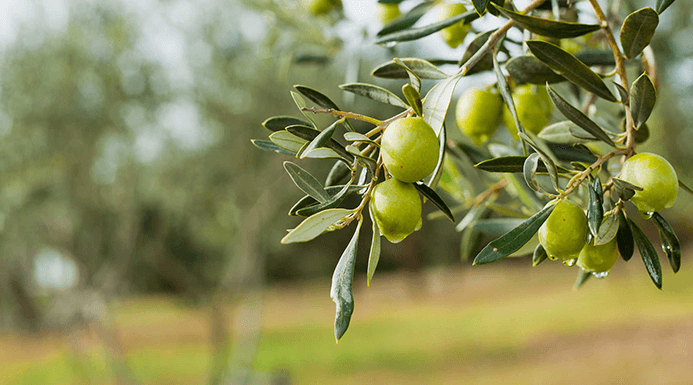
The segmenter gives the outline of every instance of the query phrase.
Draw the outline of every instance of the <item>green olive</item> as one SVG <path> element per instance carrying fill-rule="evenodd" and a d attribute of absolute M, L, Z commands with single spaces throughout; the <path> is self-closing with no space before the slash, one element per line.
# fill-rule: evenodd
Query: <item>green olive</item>
<path fill-rule="evenodd" d="M 437 137 L 431 126 L 419 117 L 409 117 L 396 120 L 387 127 L 382 135 L 381 148 L 382 160 L 392 176 L 400 181 L 410 183 L 420 180 L 429 175 L 435 168 L 437 164 L 439 148 Z"/>
<path fill-rule="evenodd" d="M 405 239 L 409 234 L 420 229 L 422 224 L 421 213 L 421 199 L 416 189 L 413 184 L 401 182 L 393 178 L 390 179 L 377 185 L 376 185 L 372 192 L 369 206 L 371 214 L 376 222 L 381 233 L 392 243 L 398 243 Z"/>
<path fill-rule="evenodd" d="M 565 200 L 558 202 L 546 221 L 539 229 L 538 236 L 540 242 L 551 259 L 560 259 L 567 261 L 576 259 L 586 243 L 588 227 L 585 215 L 581 207 L 571 201 Z"/>
<path fill-rule="evenodd" d="M 587 272 L 596 273 L 604 273 L 609 271 L 613 266 L 617 260 L 619 255 L 618 250 L 617 239 L 615 238 L 605 244 L 594 246 L 587 243 L 580 252 L 577 262 L 577 265 Z"/>
<path fill-rule="evenodd" d="M 399 4 L 395 3 L 378 3 L 378 14 L 379 18 L 383 25 L 387 25 L 396 19 L 400 17 L 401 13 L 399 8 Z"/>
<path fill-rule="evenodd" d="M 452 48 L 457 48 L 462 42 L 467 34 L 472 29 L 469 24 L 465 24 L 461 21 L 440 31 L 439 34 L 446 43 L 446 44 Z M 442 21 L 466 12 L 467 8 L 463 4 L 457 3 L 443 3 L 436 7 L 436 17 L 438 21 Z"/>
<path fill-rule="evenodd" d="M 302 0 L 304 8 L 308 10 L 311 14 L 316 15 L 323 15 L 328 13 L 332 10 L 335 5 L 341 7 L 341 0 Z"/>
<path fill-rule="evenodd" d="M 459 128 L 463 133 L 470 137 L 476 145 L 482 145 L 492 136 L 500 124 L 501 120 L 501 111 L 503 104 L 501 96 L 496 92 L 479 89 L 468 89 L 459 97 L 456 107 L 456 121 Z"/>
<path fill-rule="evenodd" d="M 658 155 L 650 153 L 640 153 L 626 160 L 621 171 L 620 178 L 634 185 L 641 187 L 643 191 L 636 191 L 634 196 L 630 199 L 637 207 L 641 212 L 646 213 L 656 212 L 673 206 L 677 196 L 679 187 L 676 172 L 669 162 L 664 158 Z"/>
<path fill-rule="evenodd" d="M 513 100 L 518 117 L 526 131 L 528 131 L 536 135 L 548 124 L 552 111 L 553 106 L 547 91 L 545 87 L 529 84 L 525 84 L 515 88 L 512 93 Z M 503 110 L 503 122 L 516 140 L 519 138 L 514 120 L 506 105 Z"/>

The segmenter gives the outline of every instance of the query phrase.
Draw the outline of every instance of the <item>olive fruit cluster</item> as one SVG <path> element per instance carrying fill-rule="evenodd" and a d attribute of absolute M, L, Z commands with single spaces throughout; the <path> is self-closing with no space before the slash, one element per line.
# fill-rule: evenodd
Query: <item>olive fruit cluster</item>
<path fill-rule="evenodd" d="M 456 105 L 456 121 L 458 128 L 472 140 L 478 146 L 483 145 L 493 134 L 500 125 L 503 102 L 499 93 L 491 90 L 472 88 L 464 92 L 460 97 Z"/>
<path fill-rule="evenodd" d="M 552 113 L 552 103 L 545 87 L 529 84 L 524 84 L 514 88 L 512 94 L 513 102 L 520 122 L 526 131 L 528 131 L 536 135 L 548 124 Z M 519 139 L 517 127 L 509 110 L 506 106 L 503 110 L 503 121 L 511 134 L 516 140 Z"/>
<path fill-rule="evenodd" d="M 471 29 L 471 26 L 461 21 L 441 30 L 439 34 L 446 44 L 452 48 L 456 48 L 461 44 L 468 33 Z M 463 13 L 467 11 L 467 9 L 463 4 L 457 3 L 444 3 L 436 6 L 436 15 L 438 21 L 442 21 Z"/>
<path fill-rule="evenodd" d="M 409 117 L 396 120 L 385 129 L 381 138 L 381 154 L 383 163 L 393 178 L 379 184 L 372 190 L 370 205 L 371 212 L 382 234 L 392 243 L 398 243 L 421 227 L 421 202 L 418 192 L 412 183 L 422 179 L 432 173 L 437 164 L 439 148 L 437 136 L 429 124 L 419 117 Z"/>

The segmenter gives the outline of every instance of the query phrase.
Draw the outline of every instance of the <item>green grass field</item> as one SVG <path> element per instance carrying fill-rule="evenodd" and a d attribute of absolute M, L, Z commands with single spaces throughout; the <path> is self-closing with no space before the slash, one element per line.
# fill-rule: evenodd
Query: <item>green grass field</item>
<path fill-rule="evenodd" d="M 613 384 L 690 383 L 693 371 L 693 271 L 685 262 L 679 274 L 673 275 L 665 264 L 664 291 L 656 290 L 646 273 L 641 261 L 635 258 L 627 264 L 618 263 L 607 280 L 592 279 L 579 292 L 571 289 L 577 271 L 551 262 L 535 268 L 497 265 L 455 270 L 428 271 L 419 275 L 377 275 L 369 289 L 361 278 L 355 288 L 356 309 L 349 330 L 339 344 L 335 344 L 332 328 L 334 306 L 329 297 L 329 276 L 319 282 L 267 289 L 261 306 L 242 305 L 229 311 L 229 330 L 235 341 L 236 366 L 251 366 L 251 375 L 261 382 L 276 374 L 288 376 L 294 384 L 359 384 L 370 383 L 397 384 L 508 384 Z M 188 307 L 168 298 L 142 298 L 112 304 L 112 322 L 118 331 L 129 369 L 141 384 L 203 384 L 207 381 L 211 360 L 209 309 Z M 0 341 L 0 384 L 116 384 L 115 363 L 103 343 L 92 332 L 75 332 L 37 337 L 5 335 Z M 260 327 L 257 343 L 239 347 L 245 332 Z"/>

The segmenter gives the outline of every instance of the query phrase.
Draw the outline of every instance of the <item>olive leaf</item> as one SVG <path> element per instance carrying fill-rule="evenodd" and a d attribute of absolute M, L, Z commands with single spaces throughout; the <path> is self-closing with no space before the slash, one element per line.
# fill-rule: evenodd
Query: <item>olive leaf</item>
<path fill-rule="evenodd" d="M 680 180 L 678 182 L 679 187 L 690 194 L 693 195 L 693 189 L 692 189 L 686 185 Z"/>
<path fill-rule="evenodd" d="M 561 121 L 545 127 L 538 135 L 538 137 L 546 141 L 563 144 L 567 144 L 571 145 L 577 143 L 582 143 L 597 140 L 592 135 L 585 133 L 585 136 L 589 135 L 590 139 L 582 138 L 573 134 L 578 129 L 582 132 L 586 132 L 574 123 L 570 121 Z"/>
<path fill-rule="evenodd" d="M 498 173 L 518 173 L 523 172 L 523 168 L 527 157 L 523 156 L 505 156 L 485 160 L 473 166 L 484 171 Z M 539 173 L 547 173 L 548 171 L 543 163 L 538 164 L 536 172 Z M 570 173 L 567 169 L 556 165 L 558 173 Z"/>
<path fill-rule="evenodd" d="M 538 40 L 530 40 L 525 42 L 533 54 L 557 73 L 561 75 L 571 82 L 604 99 L 613 102 L 617 101 L 602 79 L 587 66 L 573 55 L 553 44 Z"/>
<path fill-rule="evenodd" d="M 573 288 L 574 290 L 578 290 L 592 275 L 592 274 L 580 268 L 575 282 Z"/>
<path fill-rule="evenodd" d="M 476 257 L 474 261 L 475 265 L 490 263 L 504 258 L 518 250 L 533 237 L 552 212 L 556 205 L 548 205 L 525 221 L 520 225 L 504 235 L 489 243 Z"/>
<path fill-rule="evenodd" d="M 388 104 L 403 108 L 407 108 L 407 104 L 396 95 L 385 88 L 374 85 L 363 83 L 351 83 L 345 84 L 339 86 L 342 90 L 356 94 L 379 102 Z"/>
<path fill-rule="evenodd" d="M 670 224 L 656 211 L 652 216 L 653 221 L 657 227 L 659 232 L 662 248 L 668 258 L 674 273 L 679 271 L 681 260 L 681 252 L 680 243 L 678 238 Z"/>
<path fill-rule="evenodd" d="M 334 208 L 321 211 L 307 218 L 282 238 L 281 243 L 285 244 L 301 242 L 305 242 L 313 239 L 320 235 L 331 226 L 338 222 L 353 212 L 353 210 L 340 208 Z"/>
<path fill-rule="evenodd" d="M 349 191 L 351 186 L 351 180 L 349 183 L 343 186 L 341 190 L 340 190 L 329 199 L 325 202 L 314 205 L 300 209 L 296 211 L 296 215 L 301 216 L 308 217 L 314 214 L 324 210 L 334 208 L 338 206 L 343 200 Z"/>
<path fill-rule="evenodd" d="M 394 59 L 393 59 L 396 64 L 404 68 L 407 73 L 409 76 L 410 85 L 418 92 L 416 93 L 420 92 L 422 85 L 420 77 L 403 62 L 401 61 L 397 58 L 396 58 Z M 404 97 L 407 97 L 406 93 Z"/>
<path fill-rule="evenodd" d="M 374 44 L 382 44 L 396 42 L 400 42 L 416 40 L 429 35 L 460 22 L 468 24 L 480 17 L 475 11 L 471 11 L 457 15 L 447 19 L 424 27 L 407 29 L 394 32 L 382 35 L 375 40 Z"/>
<path fill-rule="evenodd" d="M 533 253 L 532 261 L 535 268 L 537 266 L 547 259 L 548 256 L 545 250 L 541 244 L 540 244 L 538 245 L 537 245 Z"/>
<path fill-rule="evenodd" d="M 309 127 L 298 125 L 287 126 L 286 131 L 297 137 L 307 141 L 312 141 L 322 132 Z M 333 150 L 348 162 L 352 162 L 354 160 L 354 156 L 347 151 L 340 143 L 331 138 L 324 145 L 324 146 Z M 283 131 L 280 131 L 269 136 L 272 141 L 273 136 Z"/>
<path fill-rule="evenodd" d="M 635 127 L 638 129 L 647 121 L 653 109 L 656 102 L 656 90 L 654 84 L 647 74 L 643 73 L 632 85 L 630 95 L 630 102 L 631 114 Z"/>
<path fill-rule="evenodd" d="M 550 150 L 556 157 L 559 161 L 574 162 L 584 162 L 590 164 L 597 160 L 596 156 L 588 152 L 585 152 L 576 148 L 575 145 L 567 145 L 558 143 L 546 142 L 547 146 Z"/>
<path fill-rule="evenodd" d="M 376 269 L 377 265 L 379 261 L 381 249 L 381 236 L 379 228 L 375 220 L 374 215 L 370 212 L 370 206 L 368 210 L 372 225 L 372 239 L 370 248 L 369 253 L 368 265 L 367 270 L 367 286 L 370 286 L 371 281 Z"/>
<path fill-rule="evenodd" d="M 630 227 L 623 211 L 619 209 L 618 214 L 619 228 L 616 235 L 619 252 L 624 261 L 629 261 L 634 253 L 634 248 L 635 248 L 633 235 Z"/>
<path fill-rule="evenodd" d="M 536 180 L 536 174 L 538 163 L 540 157 L 538 153 L 532 153 L 527 157 L 523 166 L 523 174 L 525 181 L 530 188 L 537 192 L 541 192 L 541 188 L 539 186 Z"/>
<path fill-rule="evenodd" d="M 336 306 L 336 311 L 334 327 L 334 333 L 337 343 L 346 331 L 349 325 L 354 308 L 354 301 L 352 288 L 355 263 L 358 247 L 358 243 L 361 226 L 364 220 L 359 220 L 356 230 L 349 243 L 341 256 L 333 274 L 330 295 Z"/>
<path fill-rule="evenodd" d="M 287 150 L 277 145 L 270 141 L 252 139 L 251 141 L 254 146 L 262 150 L 271 152 L 275 152 L 284 155 L 288 155 L 295 156 L 296 154 L 295 152 Z"/>
<path fill-rule="evenodd" d="M 578 37 L 598 30 L 602 27 L 597 24 L 584 24 L 562 21 L 541 18 L 514 12 L 506 8 L 491 6 L 495 8 L 502 14 L 513 21 L 518 25 L 527 30 L 536 34 L 543 36 L 560 39 Z"/>
<path fill-rule="evenodd" d="M 431 88 L 423 100 L 423 118 L 433 129 L 437 136 L 440 135 L 452 98 L 455 87 L 461 77 L 458 74 L 441 81 Z"/>
<path fill-rule="evenodd" d="M 334 199 L 335 196 L 342 195 L 342 199 L 368 187 L 364 185 L 352 185 L 349 184 L 345 185 L 330 186 L 325 188 L 325 190 L 330 196 L 330 200 Z M 314 207 L 314 206 L 323 205 L 309 195 L 306 195 L 297 202 L 294 205 L 289 211 L 288 215 L 292 216 L 296 215 L 305 216 L 310 216 L 314 214 L 305 215 L 306 211 L 303 209 Z M 341 191 L 347 186 L 347 191 L 345 192 Z"/>
<path fill-rule="evenodd" d="M 651 242 L 650 242 L 642 231 L 632 220 L 628 219 L 628 222 L 632 232 L 636 245 L 637 245 L 643 260 L 645 266 L 654 284 L 661 290 L 662 286 L 662 274 L 661 267 L 658 256 Z"/>
<path fill-rule="evenodd" d="M 662 14 L 674 1 L 675 0 L 657 0 L 656 3 L 656 10 L 658 14 Z"/>
<path fill-rule="evenodd" d="M 588 198 L 587 213 L 588 227 L 593 237 L 597 237 L 603 218 L 603 194 L 601 181 L 597 175 L 592 184 L 588 186 Z"/>
<path fill-rule="evenodd" d="M 426 79 L 441 80 L 450 77 L 431 63 L 425 60 L 417 58 L 398 58 L 397 61 L 405 65 L 407 69 L 393 60 L 385 63 L 375 68 L 371 73 L 372 76 L 384 78 L 397 79 L 409 78 L 409 71 L 413 72 L 421 79 Z"/>
<path fill-rule="evenodd" d="M 649 6 L 636 11 L 627 16 L 622 25 L 620 35 L 620 41 L 623 48 L 623 52 L 627 59 L 632 59 L 639 55 L 650 42 L 654 34 L 659 22 L 659 17 L 657 12 Z"/>
<path fill-rule="evenodd" d="M 288 116 L 276 116 L 266 119 L 262 124 L 265 128 L 271 131 L 279 131 L 283 130 L 287 127 L 293 125 L 299 125 L 310 126 L 310 123 L 294 117 Z"/>
<path fill-rule="evenodd" d="M 534 84 L 557 83 L 566 81 L 566 78 L 556 73 L 547 65 L 532 55 L 523 55 L 514 57 L 507 61 L 506 65 L 506 69 L 518 84 L 527 83 Z"/>
<path fill-rule="evenodd" d="M 308 141 L 304 139 L 296 136 L 285 130 L 273 132 L 269 137 L 270 141 L 277 146 L 286 150 L 294 154 L 294 155 L 298 153 Z"/>
<path fill-rule="evenodd" d="M 344 138 L 348 141 L 357 142 L 361 142 L 373 144 L 379 147 L 380 145 L 372 139 L 365 135 L 357 132 L 348 132 L 344 134 Z"/>
<path fill-rule="evenodd" d="M 457 63 L 460 67 L 466 63 L 475 53 L 485 45 L 491 35 L 497 29 L 493 29 L 479 34 L 473 40 L 467 47 L 462 57 Z M 471 75 L 480 72 L 491 70 L 493 67 L 492 58 L 492 54 L 489 52 L 482 57 L 474 66 L 468 67 L 466 75 Z"/>
<path fill-rule="evenodd" d="M 546 87 L 550 97 L 554 104 L 565 117 L 598 139 L 614 147 L 615 147 L 614 143 L 601 127 L 600 127 L 583 113 L 581 111 L 570 104 L 563 98 L 559 94 L 555 92 L 551 86 L 547 82 Z"/>
<path fill-rule="evenodd" d="M 528 218 L 492 218 L 488 219 L 481 219 L 476 221 L 473 226 L 475 229 L 488 234 L 500 236 L 510 231 L 523 223 Z"/>
<path fill-rule="evenodd" d="M 490 2 L 490 0 L 472 0 L 472 3 L 478 15 L 482 15 L 486 10 Z"/>
<path fill-rule="evenodd" d="M 425 184 L 420 182 L 415 182 L 414 185 L 417 190 L 428 199 L 442 212 L 454 223 L 455 221 L 454 217 L 451 211 L 447 205 L 439 195 L 432 189 Z"/>
<path fill-rule="evenodd" d="M 553 187 L 556 191 L 549 192 L 553 193 L 557 192 L 560 188 L 558 182 L 558 172 L 557 168 L 555 164 L 549 155 L 536 143 L 528 136 L 524 133 L 519 133 L 520 137 L 524 140 L 524 142 L 530 145 L 539 156 L 544 164 L 546 168 L 552 183 Z"/>
<path fill-rule="evenodd" d="M 513 119 L 519 135 L 525 133 L 524 127 L 520 121 L 512 96 L 505 77 L 502 72 L 496 56 L 493 56 L 493 66 L 498 84 L 498 88 L 503 99 Z M 527 148 L 524 140 L 521 140 L 523 148 L 524 154 L 527 155 Z M 521 139 L 525 138 L 520 137 Z"/>
<path fill-rule="evenodd" d="M 619 218 L 615 215 L 607 215 L 603 222 L 601 224 L 598 232 L 594 239 L 594 245 L 596 246 L 606 244 L 614 239 L 617 235 L 617 233 L 620 227 L 619 224 Z"/>
<path fill-rule="evenodd" d="M 330 98 L 318 91 L 309 87 L 301 85 L 294 85 L 294 88 L 309 99 L 315 103 L 327 109 L 341 110 Z M 348 120 L 344 119 L 342 123 L 347 131 L 355 131 Z"/>
<path fill-rule="evenodd" d="M 413 25 L 433 6 L 434 2 L 424 1 L 413 8 L 399 19 L 386 26 L 377 32 L 377 36 L 382 36 L 386 35 L 409 28 Z"/>
<path fill-rule="evenodd" d="M 438 184 L 443 172 L 446 151 L 447 131 L 446 127 L 443 123 L 442 129 L 438 137 L 439 143 L 438 142 L 439 148 L 438 160 L 435 168 L 431 175 L 430 179 L 426 183 L 427 186 L 433 189 L 435 189 Z"/>
<path fill-rule="evenodd" d="M 284 163 L 284 167 L 287 172 L 297 187 L 305 193 L 309 195 L 321 203 L 327 202 L 330 198 L 326 191 L 317 179 L 310 173 L 294 163 L 287 161 Z"/>
<path fill-rule="evenodd" d="M 313 127 L 317 127 L 317 125 L 314 119 L 313 118 L 312 114 L 304 110 L 307 106 L 307 105 L 304 98 L 299 93 L 294 91 L 290 91 L 290 93 L 294 102 L 303 115 L 310 121 L 310 123 Z"/>
<path fill-rule="evenodd" d="M 303 150 L 300 156 L 301 160 L 302 159 L 306 158 L 309 153 L 313 150 L 324 146 L 331 139 L 334 132 L 338 124 L 344 123 L 345 119 L 343 118 L 336 121 L 317 135 Z"/>
<path fill-rule="evenodd" d="M 328 174 L 325 181 L 326 190 L 330 188 L 326 186 L 332 186 L 338 183 L 346 178 L 351 172 L 350 167 L 341 161 L 336 161 L 333 165 Z"/>
<path fill-rule="evenodd" d="M 615 194 L 622 200 L 627 201 L 631 199 L 634 195 L 636 191 L 642 191 L 642 188 L 625 181 L 617 178 L 612 178 L 613 186 Z"/>
<path fill-rule="evenodd" d="M 630 102 L 628 92 L 622 85 L 613 81 L 612 82 L 616 88 L 619 94 L 620 99 L 623 104 L 630 104 Z"/>
<path fill-rule="evenodd" d="M 422 116 L 423 112 L 422 111 L 422 104 L 421 97 L 418 90 L 408 83 L 402 87 L 402 91 L 407 101 L 414 111 L 418 116 Z"/>

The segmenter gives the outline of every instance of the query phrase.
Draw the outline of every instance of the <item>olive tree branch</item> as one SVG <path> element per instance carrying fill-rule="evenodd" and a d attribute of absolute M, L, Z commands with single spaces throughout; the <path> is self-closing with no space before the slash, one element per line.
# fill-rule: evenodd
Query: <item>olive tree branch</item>
<path fill-rule="evenodd" d="M 323 114 L 328 114 L 346 118 L 349 118 L 358 120 L 373 124 L 377 126 L 381 125 L 383 122 L 377 119 L 363 115 L 351 112 L 340 111 L 333 109 L 323 109 L 312 107 L 303 107 L 300 111 L 310 112 L 314 114 L 322 113 Z"/>
<path fill-rule="evenodd" d="M 599 158 L 585 170 L 577 174 L 570 179 L 564 191 L 557 196 L 558 198 L 562 198 L 568 195 L 574 191 L 590 174 L 604 163 L 610 159 L 617 156 L 630 154 L 632 152 L 627 148 L 625 149 L 618 149 L 611 152 Z"/>

